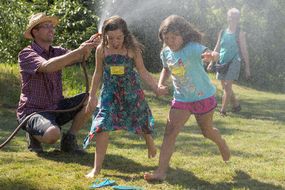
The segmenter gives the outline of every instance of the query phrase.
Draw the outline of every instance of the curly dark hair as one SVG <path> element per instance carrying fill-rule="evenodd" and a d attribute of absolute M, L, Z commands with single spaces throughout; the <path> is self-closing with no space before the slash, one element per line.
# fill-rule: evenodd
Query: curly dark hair
<path fill-rule="evenodd" d="M 163 35 L 169 33 L 169 32 L 176 33 L 182 36 L 183 40 L 183 46 L 189 42 L 196 42 L 201 43 L 202 38 L 202 34 L 192 26 L 190 22 L 189 22 L 184 18 L 180 16 L 176 15 L 172 15 L 170 16 L 169 16 L 165 19 L 162 22 L 159 29 L 159 33 L 158 36 L 160 41 L 164 42 Z"/>
<path fill-rule="evenodd" d="M 119 29 L 121 30 L 124 36 L 124 40 L 123 45 L 128 49 L 133 49 L 142 51 L 144 48 L 144 46 L 140 43 L 138 41 L 130 31 L 129 31 L 125 20 L 120 17 L 116 15 L 109 18 L 104 21 L 102 28 L 103 43 L 103 47 L 106 47 L 108 44 L 106 33 L 109 31 L 113 31 Z"/>

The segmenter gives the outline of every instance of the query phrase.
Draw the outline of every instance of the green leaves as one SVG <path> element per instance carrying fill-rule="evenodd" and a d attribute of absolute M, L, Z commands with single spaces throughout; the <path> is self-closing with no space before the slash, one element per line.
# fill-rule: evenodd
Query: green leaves
<path fill-rule="evenodd" d="M 0 0 L 0 62 L 12 63 L 16 63 L 18 52 L 31 42 L 23 38 L 23 33 L 27 24 L 29 15 L 38 12 L 45 12 L 50 15 L 54 15 L 60 17 L 60 23 L 56 30 L 55 45 L 61 45 L 66 48 L 72 49 L 76 48 L 85 40 L 98 31 L 97 25 L 100 16 L 99 12 L 105 13 L 107 11 L 109 16 L 116 14 L 123 16 L 126 20 L 130 29 L 134 34 L 145 46 L 144 59 L 147 69 L 153 72 L 159 72 L 161 68 L 159 53 L 161 49 L 161 45 L 157 38 L 157 34 L 160 23 L 163 19 L 171 14 L 177 14 L 183 16 L 204 33 L 204 44 L 213 50 L 217 39 L 218 32 L 227 25 L 226 16 L 227 10 L 232 7 L 238 7 L 241 11 L 241 24 L 242 28 L 247 34 L 247 40 L 253 79 L 250 84 L 266 89 L 274 90 L 285 92 L 285 80 L 284 75 L 285 67 L 283 55 L 285 50 L 284 46 L 285 40 L 285 20 L 283 19 L 285 15 L 285 3 L 281 0 L 273 0 L 269 1 L 263 0 L 229 0 L 225 1 L 207 0 L 195 1 L 197 0 L 164 0 L 163 2 L 152 0 L 139 1 L 135 0 L 124 1 L 120 0 L 66 0 L 62 1 L 58 0 Z M 103 8 L 107 5 L 110 5 L 107 10 Z"/>
<path fill-rule="evenodd" d="M 95 0 L 91 0 L 87 2 L 79 0 L 52 1 L 40 0 L 21 1 L 11 0 L 12 1 L 4 0 L 0 2 L 0 17 L 1 21 L 0 30 L 0 62 L 13 63 L 17 62 L 17 56 L 20 50 L 26 46 L 31 42 L 23 38 L 23 33 L 28 22 L 28 18 L 33 14 L 39 12 L 45 12 L 49 15 L 58 16 L 61 21 L 56 30 L 57 35 L 54 44 L 63 46 L 66 48 L 72 49 L 76 48 L 84 41 L 88 39 L 93 34 L 97 32 L 97 23 L 98 17 L 96 14 L 96 9 Z"/>

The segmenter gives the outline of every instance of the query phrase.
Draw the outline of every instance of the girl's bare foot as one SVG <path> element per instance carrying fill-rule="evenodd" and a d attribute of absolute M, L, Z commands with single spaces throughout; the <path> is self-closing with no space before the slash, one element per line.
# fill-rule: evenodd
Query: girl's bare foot
<path fill-rule="evenodd" d="M 225 140 L 223 138 L 222 143 L 219 147 L 219 150 L 223 159 L 225 162 L 228 161 L 229 161 L 231 155 L 230 152 L 229 147 L 227 145 Z"/>
<path fill-rule="evenodd" d="M 89 173 L 84 176 L 87 178 L 94 178 L 94 176 L 98 175 L 100 172 L 100 170 L 97 171 L 94 167 Z"/>
<path fill-rule="evenodd" d="M 148 181 L 161 181 L 165 180 L 166 176 L 165 174 L 159 173 L 156 171 L 152 173 L 145 173 L 144 175 L 144 179 Z"/>

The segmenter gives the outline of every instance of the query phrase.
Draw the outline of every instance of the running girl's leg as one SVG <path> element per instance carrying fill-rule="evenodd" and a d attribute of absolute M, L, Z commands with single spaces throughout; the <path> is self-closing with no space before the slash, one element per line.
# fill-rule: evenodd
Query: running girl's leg
<path fill-rule="evenodd" d="M 152 173 L 147 173 L 144 175 L 144 179 L 149 181 L 156 180 L 164 180 L 166 176 L 167 168 L 168 170 L 170 160 L 172 155 L 174 151 L 176 138 L 182 128 L 189 118 L 191 114 L 190 112 L 185 110 L 171 109 L 168 118 L 163 141 L 161 148 L 159 159 L 159 165 L 157 169 Z"/>
<path fill-rule="evenodd" d="M 205 137 L 211 140 L 216 143 L 218 147 L 224 161 L 228 161 L 230 158 L 230 151 L 227 145 L 225 140 L 222 138 L 218 129 L 213 127 L 213 118 L 214 110 L 212 110 L 212 111 L 202 115 L 195 115 L 196 120 L 198 124 L 201 129 L 204 136 Z"/>

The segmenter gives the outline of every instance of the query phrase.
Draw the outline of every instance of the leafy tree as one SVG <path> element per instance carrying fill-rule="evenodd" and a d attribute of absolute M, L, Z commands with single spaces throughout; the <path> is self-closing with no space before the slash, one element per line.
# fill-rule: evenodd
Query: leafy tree
<path fill-rule="evenodd" d="M 97 5 L 100 5 L 100 1 L 92 0 L 88 1 L 80 0 L 67 0 L 63 1 L 47 0 L 49 1 L 41 0 L 29 0 L 25 1 L 7 0 L 2 0 L 0 3 L 0 19 L 3 21 L 0 27 L 0 62 L 8 62 L 13 63 L 17 62 L 17 55 L 20 50 L 31 42 L 23 38 L 23 32 L 28 22 L 29 15 L 39 12 L 45 12 L 49 15 L 58 16 L 60 20 L 60 23 L 56 30 L 57 34 L 54 44 L 58 44 L 71 49 L 78 47 L 78 45 L 88 38 L 97 31 L 97 26 L 98 16 L 96 15 Z"/>
<path fill-rule="evenodd" d="M 13 63 L 17 62 L 17 55 L 19 51 L 29 43 L 22 35 L 30 15 L 36 12 L 46 12 L 50 15 L 55 15 L 59 17 L 61 22 L 56 31 L 58 33 L 55 43 L 71 49 L 77 47 L 80 43 L 88 38 L 98 30 L 98 19 L 103 20 L 107 17 L 116 14 L 122 16 L 127 22 L 131 30 L 145 46 L 145 50 L 143 55 L 147 69 L 153 72 L 158 72 L 162 69 L 159 57 L 162 44 L 158 41 L 157 34 L 160 23 L 163 19 L 171 14 L 177 14 L 183 16 L 204 33 L 204 39 L 203 43 L 210 48 L 213 49 L 217 39 L 217 35 L 220 29 L 226 27 L 226 13 L 229 8 L 234 7 L 240 9 L 242 14 L 241 21 L 241 27 L 247 34 L 247 39 L 253 78 L 250 82 L 244 80 L 242 75 L 240 82 L 246 85 L 250 85 L 262 89 L 275 90 L 281 92 L 285 92 L 285 67 L 283 55 L 285 48 L 284 44 L 285 26 L 285 1 L 281 0 L 202 0 L 198 1 L 194 0 L 166 0 L 162 1 L 152 0 L 146 0 L 142 1 L 134 0 L 66 0 L 62 1 L 58 0 L 18 0 L 2 0 L 0 3 L 0 17 L 1 21 L 0 30 L 0 62 L 8 62 Z"/>
<path fill-rule="evenodd" d="M 1 22 L 0 29 L 0 63 L 3 62 L 11 62 L 9 63 L 15 62 L 16 59 L 17 61 L 17 55 L 18 53 L 22 48 L 25 43 L 25 40 L 23 39 L 23 35 L 22 35 L 26 24 L 23 18 L 27 18 L 26 17 L 30 12 L 29 13 L 30 8 L 25 2 L 21 1 L 14 1 L 4 0 L 0 2 L 0 18 Z"/>

